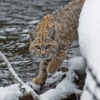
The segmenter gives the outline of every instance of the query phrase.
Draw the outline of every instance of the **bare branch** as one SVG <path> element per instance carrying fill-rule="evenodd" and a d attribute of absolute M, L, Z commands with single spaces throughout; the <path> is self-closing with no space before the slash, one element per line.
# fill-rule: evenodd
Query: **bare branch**
<path fill-rule="evenodd" d="M 100 89 L 100 84 L 95 74 L 93 73 L 92 68 L 91 68 L 87 66 L 89 72 L 91 76 L 95 82 L 99 89 Z"/>
<path fill-rule="evenodd" d="M 0 52 L 0 56 L 4 61 L 8 67 L 8 69 L 13 76 L 18 82 L 20 85 L 24 85 L 24 82 L 21 80 L 13 69 L 10 63 L 3 53 Z"/>
<path fill-rule="evenodd" d="M 0 57 L 3 59 L 7 66 L 9 71 L 10 71 L 10 72 L 18 82 L 22 88 L 26 88 L 25 89 L 26 94 L 29 93 L 32 95 L 35 100 L 39 100 L 39 97 L 36 93 L 30 86 L 25 84 L 19 77 L 13 69 L 10 63 L 3 53 L 0 52 Z"/>
<path fill-rule="evenodd" d="M 95 94 L 90 90 L 88 86 L 86 86 L 87 91 L 90 93 L 93 98 L 93 100 L 98 100 Z"/>

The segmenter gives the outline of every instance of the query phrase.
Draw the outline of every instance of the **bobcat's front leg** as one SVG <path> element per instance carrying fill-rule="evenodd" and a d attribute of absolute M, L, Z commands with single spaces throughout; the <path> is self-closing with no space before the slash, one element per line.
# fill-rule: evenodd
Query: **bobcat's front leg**
<path fill-rule="evenodd" d="M 44 85 L 47 78 L 47 70 L 46 72 L 47 64 L 48 62 L 44 60 L 42 62 L 41 60 L 39 73 L 37 77 L 33 79 L 33 83 L 40 85 Z"/>
<path fill-rule="evenodd" d="M 48 62 L 47 71 L 48 73 L 52 73 L 57 71 L 57 70 L 61 65 L 65 56 L 65 49 L 63 50 L 59 50 L 54 58 L 53 57 L 49 63 Z"/>

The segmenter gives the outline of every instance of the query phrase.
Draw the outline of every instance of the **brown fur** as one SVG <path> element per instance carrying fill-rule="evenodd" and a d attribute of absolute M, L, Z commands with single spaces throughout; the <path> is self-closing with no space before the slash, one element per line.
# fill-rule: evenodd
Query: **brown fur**
<path fill-rule="evenodd" d="M 73 0 L 68 4 L 63 7 L 62 7 L 54 12 L 52 13 L 54 14 L 44 16 L 44 17 L 41 22 L 40 22 L 36 28 L 36 30 L 30 34 L 31 40 L 30 48 L 29 49 L 32 54 L 35 55 L 42 57 L 44 57 L 45 61 L 44 59 L 45 62 L 48 56 L 50 60 L 47 65 L 46 67 L 45 65 L 45 72 L 41 70 L 42 69 L 42 65 L 40 64 L 40 72 L 38 76 L 34 80 L 35 83 L 38 84 L 44 84 L 47 76 L 48 71 L 49 73 L 56 72 L 56 71 L 61 65 L 65 56 L 65 51 L 68 51 L 68 47 L 69 49 L 72 43 L 77 37 L 78 20 L 79 18 L 81 9 L 85 0 Z M 41 79 L 42 74 L 43 76 Z M 46 73 L 45 75 L 43 74 Z M 43 67 L 44 69 L 44 66 Z M 44 77 L 44 80 L 43 78 Z"/>
<path fill-rule="evenodd" d="M 47 70 L 46 72 L 47 62 L 45 61 L 41 61 L 40 66 L 40 71 L 37 77 L 33 79 L 33 83 L 34 81 L 35 83 L 40 85 L 44 85 L 47 78 Z"/>

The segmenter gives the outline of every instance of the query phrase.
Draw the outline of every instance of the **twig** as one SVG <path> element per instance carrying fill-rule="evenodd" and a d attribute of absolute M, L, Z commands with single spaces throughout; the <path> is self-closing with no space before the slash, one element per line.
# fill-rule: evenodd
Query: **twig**
<path fill-rule="evenodd" d="M 4 61 L 8 67 L 8 69 L 10 72 L 18 82 L 20 85 L 24 85 L 24 82 L 21 80 L 13 69 L 10 63 L 6 57 L 4 56 L 5 55 L 0 52 L 0 56 Z"/>
<path fill-rule="evenodd" d="M 18 82 L 19 83 L 21 87 L 24 86 L 23 88 L 25 88 L 26 92 L 26 93 L 30 93 L 33 97 L 35 100 L 39 100 L 39 97 L 35 92 L 30 86 L 25 84 L 19 77 L 13 69 L 10 63 L 3 53 L 0 52 L 0 57 L 3 59 L 7 66 L 9 71 L 10 71 L 10 72 Z"/>
<path fill-rule="evenodd" d="M 95 94 L 90 90 L 88 86 L 86 86 L 87 91 L 88 91 L 93 98 L 93 100 L 98 100 Z"/>
<path fill-rule="evenodd" d="M 95 82 L 99 89 L 100 89 L 100 84 L 95 74 L 93 73 L 92 68 L 91 68 L 87 66 L 88 68 L 88 70 L 91 76 Z"/>

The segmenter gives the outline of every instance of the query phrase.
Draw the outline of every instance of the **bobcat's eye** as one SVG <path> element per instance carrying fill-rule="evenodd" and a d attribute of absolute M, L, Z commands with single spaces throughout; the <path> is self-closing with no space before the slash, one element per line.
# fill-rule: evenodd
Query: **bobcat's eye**
<path fill-rule="evenodd" d="M 50 47 L 50 45 L 48 45 L 44 48 L 49 49 Z"/>
<path fill-rule="evenodd" d="M 35 48 L 40 50 L 41 49 L 40 46 L 35 46 L 37 47 Z"/>

